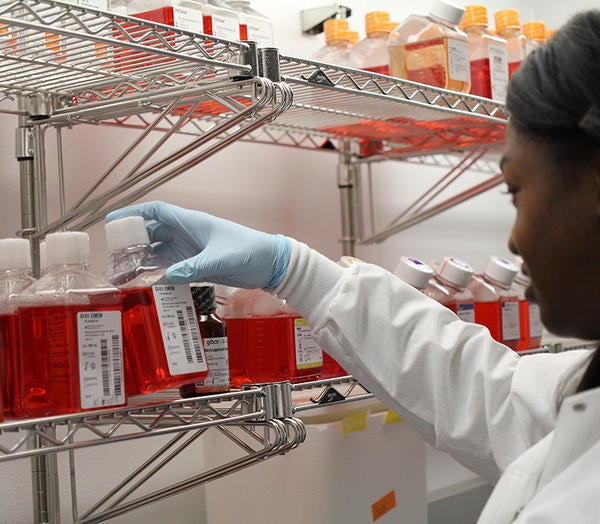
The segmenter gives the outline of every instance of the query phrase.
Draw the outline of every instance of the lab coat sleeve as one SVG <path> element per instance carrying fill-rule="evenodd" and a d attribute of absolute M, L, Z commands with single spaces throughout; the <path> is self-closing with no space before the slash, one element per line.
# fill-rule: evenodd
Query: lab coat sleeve
<path fill-rule="evenodd" d="M 495 482 L 510 462 L 553 429 L 561 399 L 574 390 L 588 357 L 588 352 L 581 351 L 520 357 L 504 346 L 494 341 L 485 327 L 460 321 L 453 313 L 378 266 L 360 263 L 344 269 L 302 243 L 292 241 L 290 263 L 284 279 L 275 291 L 308 321 L 320 345 L 379 399 L 409 422 L 432 446 L 449 453 L 461 463 L 491 482 Z"/>

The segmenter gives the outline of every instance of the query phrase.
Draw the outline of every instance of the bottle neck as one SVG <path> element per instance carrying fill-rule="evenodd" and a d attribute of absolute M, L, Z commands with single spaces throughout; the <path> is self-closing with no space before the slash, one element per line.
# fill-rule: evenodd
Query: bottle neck
<path fill-rule="evenodd" d="M 455 292 L 459 292 L 463 291 L 466 287 L 461 287 L 454 283 L 444 278 L 440 275 L 436 273 L 435 277 L 438 281 L 440 283 L 444 286 Z"/>
<path fill-rule="evenodd" d="M 510 289 L 510 286 L 507 286 L 506 284 L 499 281 L 493 278 L 485 273 L 484 274 L 483 272 L 482 277 L 485 281 L 493 286 L 501 289 L 506 290 Z"/>
<path fill-rule="evenodd" d="M 197 310 L 197 313 L 198 317 L 208 317 L 215 314 L 216 308 L 216 306 L 213 307 L 200 310 Z"/>

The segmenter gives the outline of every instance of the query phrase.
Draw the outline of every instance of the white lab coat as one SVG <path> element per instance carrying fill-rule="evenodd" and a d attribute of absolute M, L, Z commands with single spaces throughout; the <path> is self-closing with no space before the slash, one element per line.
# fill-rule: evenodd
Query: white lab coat
<path fill-rule="evenodd" d="M 381 268 L 370 264 L 356 264 L 344 269 L 300 242 L 292 241 L 290 264 L 283 280 L 275 292 L 307 319 L 321 345 L 379 399 L 409 422 L 431 445 L 449 453 L 464 465 L 496 485 L 479 521 L 483 524 L 528 523 L 600 523 L 600 388 L 574 395 L 591 354 L 584 350 L 521 357 L 492 339 L 484 327 L 459 321 L 455 315 Z"/>

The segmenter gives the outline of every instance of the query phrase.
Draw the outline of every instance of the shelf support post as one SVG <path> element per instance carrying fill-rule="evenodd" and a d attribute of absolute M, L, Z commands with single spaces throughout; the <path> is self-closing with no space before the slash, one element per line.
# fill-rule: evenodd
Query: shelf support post
<path fill-rule="evenodd" d="M 341 226 L 342 234 L 340 241 L 342 245 L 342 256 L 355 256 L 355 246 L 359 231 L 356 229 L 359 227 L 358 198 L 358 172 L 359 166 L 353 161 L 352 148 L 352 144 L 348 142 L 342 142 L 339 156 L 339 160 L 337 174 L 337 182 L 340 195 Z"/>

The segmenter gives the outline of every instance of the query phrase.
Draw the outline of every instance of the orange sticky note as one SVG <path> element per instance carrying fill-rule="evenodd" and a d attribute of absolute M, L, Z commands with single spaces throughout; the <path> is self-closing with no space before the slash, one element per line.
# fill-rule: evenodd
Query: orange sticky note
<path fill-rule="evenodd" d="M 365 430 L 367 425 L 367 412 L 359 412 L 361 413 L 352 414 L 345 417 L 342 421 L 342 432 L 344 436 L 352 432 L 358 431 Z"/>
<path fill-rule="evenodd" d="M 374 503 L 372 505 L 372 510 L 373 522 L 377 521 L 380 518 L 389 512 L 396 507 L 395 491 L 393 490 Z"/>
<path fill-rule="evenodd" d="M 400 423 L 404 421 L 403 420 L 400 416 L 393 411 L 391 410 L 387 410 L 384 422 L 386 424 L 388 424 Z"/>

